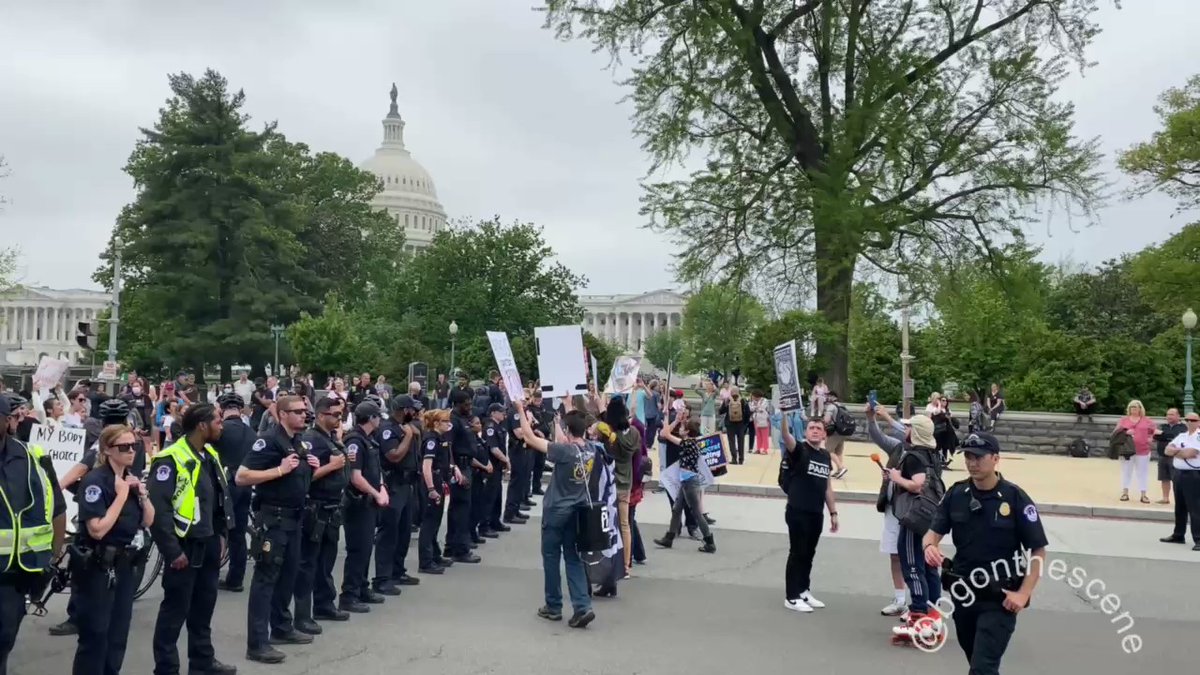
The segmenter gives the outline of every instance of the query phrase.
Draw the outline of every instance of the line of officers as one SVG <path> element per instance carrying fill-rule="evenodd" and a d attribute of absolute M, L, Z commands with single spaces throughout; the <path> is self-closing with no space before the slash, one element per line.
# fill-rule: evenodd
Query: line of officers
<path fill-rule="evenodd" d="M 121 492 L 139 497 L 121 499 L 108 533 L 96 539 L 82 526 L 72 560 L 73 588 L 102 588 L 70 617 L 78 624 L 80 647 L 94 658 L 76 662 L 75 672 L 120 673 L 133 599 L 134 540 L 144 519 L 152 516 L 151 534 L 164 559 L 163 594 L 152 641 L 156 675 L 175 675 L 181 670 L 177 646 L 180 633 L 187 627 L 189 672 L 198 675 L 230 675 L 238 670 L 217 660 L 211 638 L 211 621 L 219 589 L 242 593 L 247 559 L 254 560 L 248 603 L 247 660 L 280 664 L 287 657 L 276 646 L 311 643 L 323 630 L 318 621 L 344 622 L 420 581 L 409 574 L 406 561 L 413 531 L 419 530 L 419 571 L 437 576 L 456 563 L 481 563 L 473 549 L 529 519 L 532 462 L 515 411 L 493 403 L 482 420 L 472 415 L 470 393 L 453 392 L 450 410 L 423 411 L 421 400 L 408 396 L 393 397 L 384 414 L 382 401 L 370 396 L 353 409 L 354 426 L 343 434 L 344 400 L 326 396 L 311 409 L 303 397 L 282 396 L 275 402 L 276 425 L 257 436 L 240 416 L 246 402 L 232 392 L 219 397 L 217 405 L 195 404 L 183 414 L 180 439 L 154 456 L 143 484 L 121 463 L 112 463 L 80 480 L 79 503 L 95 498 L 86 513 L 106 513 Z M 340 594 L 332 575 L 342 528 L 346 534 L 346 552 Z M 119 448 L 99 447 L 102 454 L 130 452 L 130 438 L 108 433 Z M 230 568 L 224 581 L 219 576 L 227 544 Z M 549 420 L 529 414 L 540 436 Z M 448 521 L 444 548 L 436 539 L 444 517 Z M 505 471 L 512 475 L 506 499 L 501 493 Z M 0 612 L 0 633 L 5 632 L 7 618 Z M 86 564 L 73 561 L 84 551 Z M 373 553 L 374 575 L 368 576 Z"/>

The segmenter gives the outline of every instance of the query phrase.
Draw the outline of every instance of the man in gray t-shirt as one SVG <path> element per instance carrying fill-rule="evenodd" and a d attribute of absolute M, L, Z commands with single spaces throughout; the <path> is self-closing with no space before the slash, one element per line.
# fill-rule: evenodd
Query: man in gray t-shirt
<path fill-rule="evenodd" d="M 535 435 L 522 401 L 514 401 L 520 423 L 519 434 L 531 451 L 545 453 L 553 465 L 552 479 L 543 502 L 541 537 L 545 594 L 545 604 L 536 612 L 540 618 L 556 622 L 562 619 L 562 583 L 559 560 L 563 561 L 566 572 L 568 589 L 574 612 L 568 624 L 571 628 L 584 628 L 595 618 L 591 605 L 586 571 L 576 546 L 579 510 L 589 505 L 588 478 L 595 455 L 586 442 L 587 422 L 583 412 L 574 410 L 568 397 L 564 402 L 566 412 L 561 424 L 557 419 L 553 425 L 554 443 Z"/>

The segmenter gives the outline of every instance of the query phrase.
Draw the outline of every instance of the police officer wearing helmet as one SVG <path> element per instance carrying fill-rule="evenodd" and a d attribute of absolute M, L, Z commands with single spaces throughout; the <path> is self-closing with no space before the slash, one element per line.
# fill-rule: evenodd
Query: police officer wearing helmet
<path fill-rule="evenodd" d="M 81 600 L 77 616 L 79 638 L 72 671 L 74 675 L 119 673 L 125 654 L 135 589 L 134 560 L 140 551 L 132 545 L 142 527 L 149 527 L 155 516 L 144 485 L 132 468 L 137 438 L 131 428 L 123 425 L 108 425 L 99 437 L 99 458 L 95 469 L 86 475 L 80 485 L 79 513 L 80 531 L 72 547 L 71 559 L 73 591 Z"/>
<path fill-rule="evenodd" d="M 455 562 L 468 563 L 479 563 L 482 559 L 471 552 L 470 526 L 471 482 L 472 461 L 476 456 L 476 442 L 470 426 L 471 410 L 471 398 L 464 392 L 452 394 L 451 433 L 450 439 L 454 469 L 450 485 L 450 498 L 447 516 L 446 555 Z"/>
<path fill-rule="evenodd" d="M 247 538 L 252 488 L 235 485 L 234 475 L 258 437 L 241 415 L 247 403 L 240 395 L 230 392 L 218 397 L 217 402 L 223 421 L 220 437 L 213 444 L 228 472 L 227 477 L 230 496 L 231 525 L 227 542 L 229 558 L 225 579 L 219 583 L 219 589 L 235 592 L 242 592 L 247 558 Z"/>
<path fill-rule="evenodd" d="M 508 432 L 505 424 L 506 410 L 502 403 L 494 403 L 489 406 L 488 415 L 483 421 L 483 440 L 489 454 L 494 470 L 486 476 L 483 485 L 483 491 L 485 495 L 484 518 L 480 526 L 480 533 L 483 537 L 494 538 L 498 533 L 512 531 L 510 527 L 501 522 L 502 510 L 503 473 L 512 470 L 506 453 Z"/>
<path fill-rule="evenodd" d="M 954 484 L 946 492 L 923 543 L 927 564 L 941 567 L 945 559 L 938 547 L 945 534 L 952 534 L 956 550 L 951 571 L 944 576 L 943 583 L 956 603 L 953 614 L 957 638 L 969 662 L 971 674 L 995 675 L 1015 627 L 1017 614 L 1027 607 L 1044 565 L 1047 540 L 1037 507 L 1020 487 L 1004 479 L 996 470 L 999 461 L 1000 447 L 996 437 L 986 433 L 976 433 L 966 437 L 961 446 L 970 478 Z M 980 589 L 980 583 L 985 576 L 987 583 Z"/>
<path fill-rule="evenodd" d="M 61 550 L 65 531 L 65 504 L 50 457 L 38 446 L 19 441 L 14 435 L 21 418 L 14 410 L 7 396 L 0 396 L 0 503 L 0 542 L 0 675 L 6 674 L 8 656 L 15 644 L 20 624 L 25 614 L 25 595 L 45 582 L 46 571 L 55 552 Z"/>
<path fill-rule="evenodd" d="M 163 598 L 156 621 L 152 643 L 155 663 L 154 675 L 177 675 L 180 671 L 177 645 L 182 628 L 187 625 L 189 672 L 193 674 L 230 675 L 237 669 L 217 661 L 211 639 L 211 620 L 216 601 L 222 549 L 227 532 L 230 510 L 226 476 L 220 457 L 211 444 L 220 438 L 223 420 L 211 404 L 194 404 L 183 416 L 181 424 L 182 436 L 174 443 L 157 454 L 151 464 L 148 491 L 154 510 L 152 536 L 164 560 L 162 575 Z"/>
<path fill-rule="evenodd" d="M 350 614 L 335 607 L 337 593 L 331 574 L 338 554 L 339 534 L 343 516 L 343 493 L 349 482 L 349 472 L 344 447 L 337 437 L 343 415 L 341 399 L 326 397 L 317 402 L 314 427 L 304 432 L 302 439 L 311 445 L 311 452 L 319 461 L 320 467 L 314 472 L 303 519 L 300 568 L 295 587 L 296 629 L 314 636 L 323 631 L 313 618 L 336 621 L 347 621 Z"/>
<path fill-rule="evenodd" d="M 354 408 L 354 425 L 343 438 L 347 459 L 351 466 L 350 487 L 346 492 L 346 505 L 344 515 L 344 525 L 346 540 L 346 552 L 339 608 L 350 613 L 365 613 L 371 611 L 368 605 L 382 603 L 384 598 L 370 589 L 367 578 L 376 530 L 379 510 L 387 508 L 390 499 L 383 483 L 380 454 L 373 436 L 381 421 L 381 410 L 372 403 L 362 403 Z"/>
<path fill-rule="evenodd" d="M 389 494 L 389 503 L 386 509 L 381 510 L 375 552 L 375 576 L 372 589 L 384 595 L 400 595 L 399 585 L 417 585 L 419 580 L 408 575 L 405 561 L 410 545 L 416 508 L 417 456 L 421 434 L 413 421 L 423 404 L 408 394 L 392 398 L 390 405 L 390 418 L 382 423 L 377 433 L 382 461 L 385 486 Z"/>
<path fill-rule="evenodd" d="M 285 655 L 271 645 L 312 643 L 312 636 L 295 630 L 290 610 L 301 554 L 301 518 L 313 474 L 320 464 L 309 443 L 301 438 L 307 407 L 302 398 L 288 395 L 275 401 L 278 424 L 262 434 L 244 459 L 235 476 L 237 485 L 256 488 L 251 507 L 257 530 L 249 551 L 255 561 L 248 602 L 247 660 L 271 664 L 283 662 Z"/>

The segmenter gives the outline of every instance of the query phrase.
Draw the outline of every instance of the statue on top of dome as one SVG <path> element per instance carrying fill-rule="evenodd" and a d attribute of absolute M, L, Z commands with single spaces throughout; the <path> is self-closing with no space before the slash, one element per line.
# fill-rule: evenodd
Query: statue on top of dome
<path fill-rule="evenodd" d="M 395 83 L 393 83 L 390 92 L 390 114 L 398 114 L 398 108 L 397 104 L 398 90 Z"/>

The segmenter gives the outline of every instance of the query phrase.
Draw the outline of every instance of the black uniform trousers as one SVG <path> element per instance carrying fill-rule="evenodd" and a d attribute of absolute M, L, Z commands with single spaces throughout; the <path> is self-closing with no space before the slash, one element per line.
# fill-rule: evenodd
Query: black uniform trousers
<path fill-rule="evenodd" d="M 445 506 L 445 498 L 443 497 L 435 501 L 429 499 L 427 490 L 423 498 L 425 502 L 424 513 L 419 533 L 418 548 L 419 564 L 420 568 L 428 568 L 434 565 L 441 557 L 441 551 L 437 543 L 438 532 L 442 522 Z"/>
<path fill-rule="evenodd" d="M 0 573 L 0 675 L 7 675 L 7 667 L 8 657 L 15 645 L 20 626 L 26 613 L 26 597 L 31 587 L 37 580 L 36 575 L 22 572 L 12 572 L 8 573 Z"/>
<path fill-rule="evenodd" d="M 543 478 L 546 468 L 546 457 L 544 453 L 533 451 L 527 449 L 526 451 L 529 456 L 529 463 L 532 469 L 529 489 L 527 491 L 527 496 L 544 494 L 543 489 Z"/>
<path fill-rule="evenodd" d="M 447 528 L 445 552 L 450 557 L 469 554 L 471 549 L 470 526 L 472 490 L 468 488 L 464 488 L 456 484 L 451 486 L 447 518 Z"/>
<path fill-rule="evenodd" d="M 113 576 L 111 586 L 108 571 L 91 560 L 73 561 L 72 575 L 79 580 L 75 591 L 81 597 L 77 616 L 78 644 L 71 675 L 116 675 L 120 673 L 125 655 L 136 583 L 130 558 L 126 556 L 112 565 Z"/>
<path fill-rule="evenodd" d="M 243 586 L 247 560 L 247 537 L 252 494 L 252 488 L 248 486 L 236 486 L 234 479 L 236 468 L 229 469 L 228 487 L 230 492 L 233 517 L 227 543 L 229 559 L 225 582 L 235 586 Z"/>
<path fill-rule="evenodd" d="M 793 600 L 798 599 L 802 593 L 810 590 L 812 565 L 816 549 L 824 526 L 824 512 L 804 512 L 789 506 L 785 510 L 785 520 L 788 528 L 789 542 L 789 552 L 786 564 L 785 577 L 785 599 Z"/>
<path fill-rule="evenodd" d="M 503 480 L 503 471 L 498 463 L 494 463 L 495 470 L 483 479 L 484 507 L 484 514 L 482 526 L 498 531 L 502 522 Z"/>
<path fill-rule="evenodd" d="M 405 560 L 411 543 L 413 521 L 415 509 L 414 487 L 412 482 L 388 484 L 389 504 L 387 508 L 379 510 L 379 517 L 374 555 L 375 559 L 375 575 L 373 582 L 378 585 L 393 579 L 403 577 L 407 572 Z"/>
<path fill-rule="evenodd" d="M 504 506 L 503 517 L 510 518 L 519 515 L 519 507 L 528 495 L 528 488 L 527 484 L 531 475 L 530 455 L 531 451 L 524 447 L 514 446 L 510 451 L 511 468 L 506 500 Z"/>
<path fill-rule="evenodd" d="M 169 560 L 164 560 L 162 575 L 163 598 L 156 621 L 152 645 L 155 662 L 154 675 L 178 675 L 180 668 L 177 646 L 180 633 L 186 622 L 188 633 L 188 652 L 189 670 L 202 672 L 209 669 L 214 659 L 214 650 L 211 639 L 211 620 L 217 597 L 217 589 L 221 563 L 221 543 L 218 535 L 206 538 L 181 540 L 180 544 L 189 561 L 189 565 L 180 570 L 171 569 Z"/>
<path fill-rule="evenodd" d="M 305 515 L 302 528 L 301 555 L 299 570 L 294 589 L 296 619 L 312 619 L 314 609 L 329 610 L 334 608 L 337 595 L 332 573 L 338 555 L 342 512 L 340 502 L 310 502 L 309 510 Z"/>
<path fill-rule="evenodd" d="M 341 591 L 342 599 L 358 601 L 363 597 L 368 589 L 368 576 L 379 510 L 371 497 L 355 495 L 349 498 L 344 513 L 344 525 L 346 540 L 346 550 Z"/>
<path fill-rule="evenodd" d="M 255 544 L 251 551 L 254 556 L 255 564 L 249 592 L 247 613 L 248 619 L 247 647 L 251 650 L 268 648 L 270 633 L 285 634 L 294 631 L 293 619 L 290 608 L 294 595 L 301 554 L 301 509 L 279 509 L 265 507 L 254 514 L 258 530 Z"/>
<path fill-rule="evenodd" d="M 1180 539 L 1185 537 L 1188 519 L 1190 518 L 1193 543 L 1200 544 L 1200 470 L 1186 470 L 1182 471 L 1173 469 L 1173 485 L 1175 504 L 1175 523 L 1173 536 Z M 1198 460 L 1192 460 L 1193 464 Z"/>
<path fill-rule="evenodd" d="M 1004 609 L 1000 601 L 978 601 L 969 606 L 954 608 L 953 621 L 958 641 L 969 663 L 971 675 L 998 675 L 1000 663 L 1016 625 L 1016 615 Z"/>
<path fill-rule="evenodd" d="M 495 472 L 497 466 L 493 463 L 493 471 L 490 475 L 486 470 L 476 469 L 472 470 L 471 509 L 469 533 L 471 538 L 477 538 L 481 529 L 486 530 L 489 524 L 491 501 L 489 501 L 492 495 L 487 488 L 487 481 Z"/>

